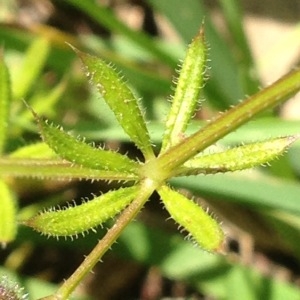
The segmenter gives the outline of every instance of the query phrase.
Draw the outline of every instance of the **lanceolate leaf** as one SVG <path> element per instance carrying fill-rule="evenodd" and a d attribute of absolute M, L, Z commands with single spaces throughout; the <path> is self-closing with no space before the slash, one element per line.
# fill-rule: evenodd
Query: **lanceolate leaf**
<path fill-rule="evenodd" d="M 286 137 L 276 138 L 266 141 L 249 144 L 233 148 L 223 152 L 196 156 L 197 157 L 186 162 L 182 168 L 178 169 L 176 175 L 181 176 L 185 175 L 208 174 L 223 172 L 234 171 L 247 169 L 267 163 L 276 158 L 285 151 L 286 151 L 289 146 L 299 138 L 298 136 L 288 136 Z"/>
<path fill-rule="evenodd" d="M 140 187 L 138 186 L 132 186 L 134 187 L 124 188 L 109 192 L 93 199 L 80 205 L 72 207 L 66 207 L 55 211 L 51 209 L 32 218 L 25 222 L 25 224 L 46 235 L 59 237 L 60 236 L 76 236 L 81 233 L 85 233 L 89 230 L 93 229 L 115 215 L 127 206 L 137 195 Z"/>
<path fill-rule="evenodd" d="M 99 58 L 81 52 L 77 50 L 75 50 L 81 59 L 86 68 L 86 72 L 87 76 L 96 87 L 110 107 L 114 113 L 118 121 L 124 130 L 143 153 L 146 158 L 150 158 L 154 156 L 146 124 L 136 98 L 128 87 L 112 66 L 109 65 Z"/>
<path fill-rule="evenodd" d="M 291 72 L 280 79 L 270 86 L 262 90 L 218 117 L 217 119 L 211 122 L 192 135 L 186 138 L 176 145 L 172 147 L 158 158 L 158 163 L 163 170 L 173 170 L 224 136 L 252 118 L 258 113 L 274 106 L 287 99 L 299 91 L 300 87 L 300 69 Z"/>
<path fill-rule="evenodd" d="M 0 179 L 0 246 L 5 247 L 7 243 L 13 241 L 15 237 L 17 229 L 16 210 L 16 203 L 12 193 L 6 183 Z"/>
<path fill-rule="evenodd" d="M 73 137 L 69 134 L 58 128 L 37 117 L 38 123 L 41 130 L 41 133 L 44 140 L 60 157 L 72 162 L 92 169 L 112 171 L 121 171 L 129 173 L 135 173 L 139 164 L 135 162 L 127 157 L 115 152 L 93 147 L 84 142 Z"/>
<path fill-rule="evenodd" d="M 74 179 L 99 180 L 138 180 L 138 176 L 133 173 L 129 173 L 128 171 L 116 171 L 98 170 L 81 166 L 83 165 L 74 164 L 61 159 L 46 143 L 42 142 L 25 146 L 15 151 L 8 156 L 0 158 L 0 176 L 27 177 L 43 179 L 49 179 L 70 180 Z"/>
<path fill-rule="evenodd" d="M 9 111 L 9 107 L 11 99 L 10 80 L 8 70 L 6 65 L 5 64 L 2 53 L 0 53 L 0 154 L 4 149 L 7 132 L 6 133 L 8 123 Z"/>
<path fill-rule="evenodd" d="M 163 203 L 173 219 L 188 232 L 199 245 L 204 249 L 210 251 L 214 251 L 221 250 L 222 244 L 224 237 L 223 233 L 219 224 L 210 216 L 199 206 L 195 203 L 177 192 L 172 190 L 166 186 L 162 186 L 158 191 L 158 192 L 162 199 Z"/>
<path fill-rule="evenodd" d="M 195 112 L 195 109 L 199 100 L 200 92 L 203 87 L 204 75 L 206 59 L 206 48 L 203 29 L 202 29 L 190 45 L 181 69 L 176 88 L 175 94 L 172 101 L 172 105 L 166 124 L 166 130 L 162 144 L 162 151 L 164 151 L 171 146 L 175 145 L 179 141 L 181 140 L 183 135 L 192 116 Z"/>

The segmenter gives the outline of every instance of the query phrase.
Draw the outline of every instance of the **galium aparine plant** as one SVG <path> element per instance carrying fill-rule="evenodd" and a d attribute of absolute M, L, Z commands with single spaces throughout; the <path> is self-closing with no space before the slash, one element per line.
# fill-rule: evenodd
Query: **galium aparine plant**
<path fill-rule="evenodd" d="M 207 154 L 204 150 L 263 110 L 273 107 L 296 93 L 300 88 L 300 70 L 295 70 L 261 91 L 220 115 L 191 135 L 186 134 L 188 123 L 200 105 L 199 101 L 204 83 L 207 49 L 202 28 L 189 46 L 186 56 L 181 66 L 165 128 L 159 153 L 155 154 L 140 103 L 116 70 L 100 58 L 86 54 L 73 48 L 83 63 L 85 72 L 90 82 L 104 98 L 124 131 L 143 154 L 144 161 L 134 160 L 117 152 L 95 147 L 78 138 L 74 137 L 58 126 L 46 121 L 30 108 L 35 118 L 44 143 L 35 147 L 49 147 L 47 158 L 26 156 L 26 150 L 0 158 L 0 176 L 31 176 L 47 178 L 105 180 L 126 182 L 126 186 L 110 191 L 80 205 L 72 207 L 48 209 L 22 222 L 47 236 L 60 237 L 73 237 L 96 228 L 105 221 L 117 215 L 115 223 L 70 278 L 66 280 L 57 293 L 43 299 L 66 299 L 84 277 L 116 240 L 124 229 L 135 217 L 142 208 L 153 192 L 157 191 L 164 206 L 172 217 L 202 249 L 212 252 L 221 251 L 224 240 L 224 234 L 218 222 L 197 204 L 174 189 L 167 183 L 171 177 L 230 172 L 249 168 L 266 163 L 279 157 L 299 136 L 285 136 L 240 146 L 219 152 Z M 9 95 L 9 83 L 6 67 L 2 61 L 0 117 L 0 151 L 4 146 L 8 111 Z M 14 231 L 5 225 L 1 232 L 2 244 L 12 240 Z M 3 179 L 0 188 L 9 194 L 9 188 Z M 7 211 L 11 208 L 8 200 Z"/>

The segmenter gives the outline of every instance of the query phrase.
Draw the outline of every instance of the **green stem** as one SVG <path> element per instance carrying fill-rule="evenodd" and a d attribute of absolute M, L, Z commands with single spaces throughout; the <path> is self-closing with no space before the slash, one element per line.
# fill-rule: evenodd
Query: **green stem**
<path fill-rule="evenodd" d="M 77 179 L 98 180 L 123 180 L 127 181 L 134 180 L 138 180 L 138 176 L 131 173 L 116 171 L 97 170 L 83 167 L 60 159 L 48 159 L 20 158 L 6 157 L 4 158 L 0 158 L 0 176 L 25 177 L 41 178 L 65 180 Z"/>
<path fill-rule="evenodd" d="M 89 255 L 85 259 L 79 267 L 75 271 L 63 284 L 56 293 L 57 294 L 47 297 L 40 299 L 42 300 L 66 300 L 79 284 L 82 280 L 92 269 L 101 258 L 117 239 L 126 227 L 135 217 L 140 210 L 153 192 L 157 186 L 154 182 L 146 178 L 141 184 L 140 194 L 137 197 L 121 214 L 113 226 L 108 230 L 106 234 L 98 243 Z"/>
<path fill-rule="evenodd" d="M 287 99 L 300 90 L 300 69 L 291 72 L 270 86 L 259 92 L 222 115 L 192 135 L 162 154 L 155 163 L 159 165 L 161 170 L 167 170 L 166 175 L 177 167 L 181 165 L 189 159 L 241 125 L 251 119 L 257 114 L 262 111 L 272 107 Z"/>

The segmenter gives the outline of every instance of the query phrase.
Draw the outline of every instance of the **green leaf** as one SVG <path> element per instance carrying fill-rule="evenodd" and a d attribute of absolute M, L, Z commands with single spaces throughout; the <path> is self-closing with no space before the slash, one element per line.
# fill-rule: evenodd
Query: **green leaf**
<path fill-rule="evenodd" d="M 34 41 L 30 46 L 27 51 L 25 58 L 18 74 L 13 83 L 13 94 L 15 98 L 20 99 L 26 96 L 28 92 L 37 79 L 42 70 L 44 66 L 50 50 L 50 45 L 48 40 L 44 38 L 41 38 Z"/>
<path fill-rule="evenodd" d="M 194 36 L 199 29 L 206 13 L 203 6 L 202 1 L 192 0 L 185 0 L 184 2 L 180 0 L 165 1 L 155 0 L 147 0 L 157 11 L 165 16 L 170 22 L 178 34 L 182 37 L 184 41 L 188 43 Z M 207 20 L 204 21 L 207 23 Z"/>
<path fill-rule="evenodd" d="M 247 39 L 246 35 L 245 35 L 243 23 L 244 23 L 240 5 L 240 1 L 234 0 L 219 0 L 220 5 L 229 31 L 235 47 L 235 56 L 238 57 L 238 62 L 239 74 L 241 77 L 244 88 L 245 94 L 251 94 L 257 91 L 257 90 L 260 85 L 257 78 L 257 73 L 255 69 L 255 65 Z"/>
<path fill-rule="evenodd" d="M 177 192 L 172 190 L 166 186 L 163 186 L 157 190 L 162 199 L 163 203 L 173 219 L 181 226 L 190 233 L 194 240 L 204 249 L 208 251 L 216 251 L 221 250 L 223 241 L 224 239 L 224 235 L 219 224 L 211 217 L 198 205 Z"/>
<path fill-rule="evenodd" d="M 43 138 L 50 148 L 52 148 L 60 157 L 72 162 L 88 168 L 100 170 L 120 171 L 129 173 L 133 173 L 137 172 L 138 163 L 137 163 L 125 156 L 115 152 L 93 147 L 73 137 L 67 133 L 53 125 L 50 125 L 45 121 L 36 116 L 41 132 Z"/>
<path fill-rule="evenodd" d="M 286 151 L 289 146 L 297 140 L 300 136 L 288 136 L 286 137 L 276 138 L 266 141 L 249 144 L 233 148 L 222 152 L 210 154 L 200 155 L 186 162 L 183 167 L 176 171 L 178 176 L 193 174 L 194 175 L 203 173 L 204 174 L 211 174 L 221 172 L 235 171 L 242 170 L 265 164 L 277 158 L 281 154 Z"/>
<path fill-rule="evenodd" d="M 170 1 L 152 0 L 148 0 L 161 14 L 165 16 L 185 42 L 189 43 L 201 26 L 204 19 L 206 36 L 210 49 L 209 53 L 210 63 L 210 73 L 214 75 L 207 83 L 204 90 L 207 99 L 215 105 L 219 109 L 227 109 L 229 105 L 235 104 L 237 100 L 241 99 L 245 93 L 242 89 L 236 60 L 229 48 L 228 44 L 218 32 L 213 23 L 209 17 L 209 13 L 205 8 L 203 1 L 195 0 L 174 0 Z"/>
<path fill-rule="evenodd" d="M 99 58 L 84 53 L 77 50 L 75 50 L 81 59 L 86 68 L 86 75 L 95 86 L 101 94 L 114 113 L 118 121 L 124 130 L 143 153 L 146 158 L 150 158 L 154 156 L 146 124 L 136 98 L 128 87 L 112 66 L 109 65 Z"/>
<path fill-rule="evenodd" d="M 244 123 L 253 118 L 258 113 L 274 106 L 287 99 L 299 91 L 300 87 L 300 70 L 298 69 L 289 73 L 268 87 L 262 90 L 218 117 L 213 121 L 199 130 L 195 133 L 169 149 L 160 156 L 157 163 L 163 169 L 168 171 L 174 169 L 182 164 L 192 157 L 229 133 Z"/>
<path fill-rule="evenodd" d="M 0 153 L 2 153 L 4 149 L 5 143 L 7 137 L 7 133 L 9 114 L 9 110 L 11 99 L 11 90 L 9 74 L 7 67 L 4 61 L 3 54 L 4 53 L 0 53 Z"/>
<path fill-rule="evenodd" d="M 72 207 L 68 206 L 58 210 L 51 209 L 31 218 L 23 223 L 33 228 L 41 233 L 46 235 L 59 237 L 60 236 L 76 236 L 80 233 L 84 233 L 89 230 L 93 229 L 107 220 L 113 217 L 127 206 L 137 195 L 140 188 L 139 186 L 134 186 L 132 187 L 124 188 L 106 193 L 80 205 Z"/>
<path fill-rule="evenodd" d="M 200 97 L 200 92 L 203 86 L 206 57 L 206 48 L 203 29 L 201 29 L 199 33 L 190 45 L 186 55 L 186 57 L 181 68 L 179 77 L 171 107 L 166 123 L 166 132 L 165 132 L 162 144 L 162 151 L 163 151 L 176 144 L 183 138 L 183 135 L 192 116 L 195 112 L 196 107 Z"/>
<path fill-rule="evenodd" d="M 83 1 L 79 0 L 67 0 L 67 2 L 73 5 L 91 17 L 96 22 L 102 26 L 104 26 L 113 32 L 123 35 L 127 38 L 131 40 L 138 48 L 142 48 L 150 54 L 155 57 L 159 59 L 172 67 L 176 67 L 176 62 L 173 58 L 168 52 L 163 50 L 157 46 L 152 37 L 146 35 L 143 31 L 139 31 L 133 30 L 117 18 L 110 9 L 106 7 L 101 3 L 97 3 L 92 0 L 87 0 Z"/>
<path fill-rule="evenodd" d="M 297 257 L 299 260 L 300 256 L 300 246 L 299 242 L 300 236 L 300 219 L 299 214 L 288 213 L 281 210 L 268 210 L 263 212 L 264 215 L 267 221 L 272 224 L 272 226 L 280 235 L 281 239 L 285 241 L 285 242 Z"/>
<path fill-rule="evenodd" d="M 0 245 L 4 248 L 9 242 L 13 241 L 16 235 L 17 230 L 16 209 L 16 202 L 14 197 L 12 193 L 6 183 L 0 179 L 0 199 L 1 203 L 0 216 Z"/>

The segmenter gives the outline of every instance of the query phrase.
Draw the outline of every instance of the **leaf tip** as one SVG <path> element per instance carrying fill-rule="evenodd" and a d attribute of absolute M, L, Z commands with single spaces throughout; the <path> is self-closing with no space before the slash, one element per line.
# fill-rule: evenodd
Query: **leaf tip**
<path fill-rule="evenodd" d="M 159 193 L 164 204 L 171 216 L 180 226 L 186 230 L 195 242 L 197 244 L 204 250 L 211 252 L 220 252 L 224 249 L 223 245 L 224 241 L 224 234 L 220 224 L 197 204 L 181 194 L 174 191 L 166 186 L 164 186 L 159 189 Z"/>
<path fill-rule="evenodd" d="M 201 27 L 200 28 L 197 36 L 202 39 L 204 39 L 205 35 L 205 31 L 204 22 L 203 20 Z"/>
<path fill-rule="evenodd" d="M 67 42 L 65 42 L 75 53 L 80 52 L 76 47 L 71 44 Z"/>
<path fill-rule="evenodd" d="M 37 120 L 39 120 L 39 118 L 37 114 L 34 110 L 25 99 L 22 99 L 23 102 L 27 109 L 32 113 L 33 117 Z"/>
<path fill-rule="evenodd" d="M 293 143 L 298 141 L 300 138 L 300 133 L 298 133 L 293 135 L 287 136 L 288 146 L 292 145 Z"/>

